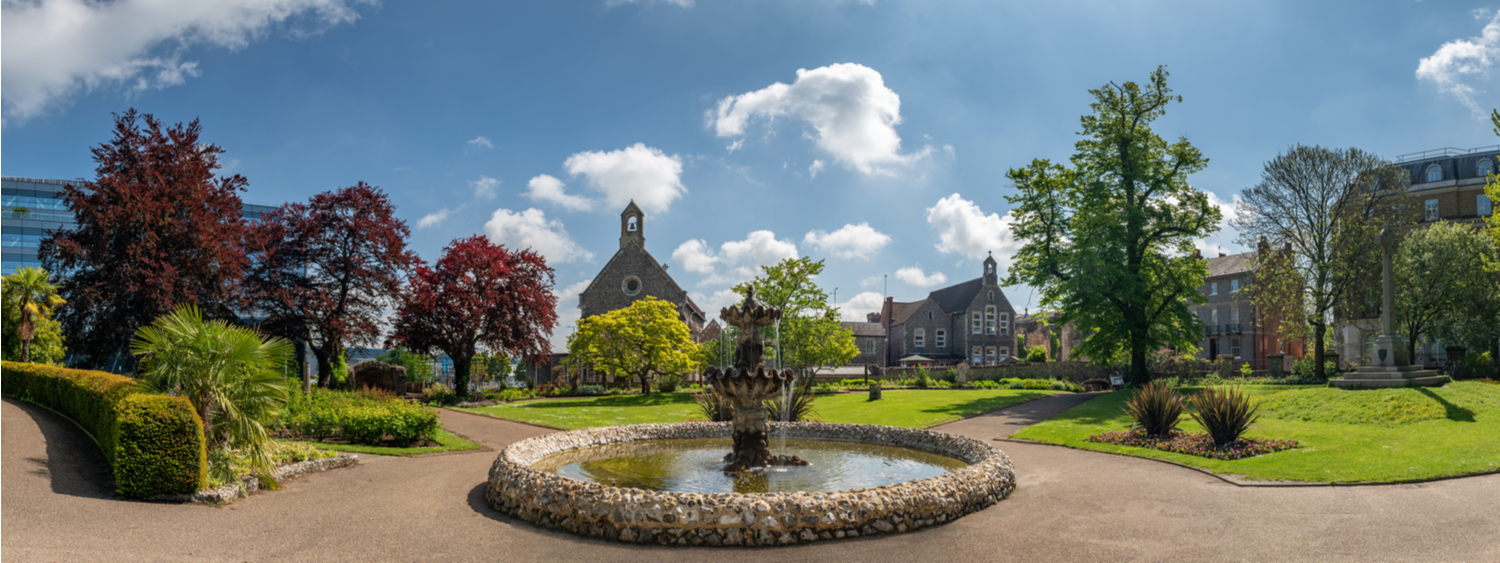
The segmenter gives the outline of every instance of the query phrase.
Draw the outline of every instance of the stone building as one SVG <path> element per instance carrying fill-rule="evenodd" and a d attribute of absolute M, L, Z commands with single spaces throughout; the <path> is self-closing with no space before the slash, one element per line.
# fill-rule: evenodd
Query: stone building
<path fill-rule="evenodd" d="M 1266 354 L 1281 353 L 1291 358 L 1300 358 L 1303 354 L 1303 344 L 1300 340 L 1288 338 L 1280 329 L 1280 320 L 1255 308 L 1252 302 L 1252 289 L 1260 254 L 1271 251 L 1263 239 L 1256 251 L 1230 255 L 1221 254 L 1217 257 L 1207 259 L 1208 277 L 1199 289 L 1208 302 L 1192 307 L 1204 326 L 1204 334 L 1198 343 L 1200 357 L 1211 360 L 1226 356 L 1237 360 L 1250 362 L 1253 370 L 1267 370 Z M 1290 252 L 1290 248 L 1285 248 L 1277 252 Z"/>
<path fill-rule="evenodd" d="M 934 364 L 954 364 L 966 362 L 972 365 L 992 365 L 1011 356 L 1016 348 L 1012 322 L 1015 317 L 1015 311 L 999 286 L 996 261 L 990 255 L 983 263 L 983 272 L 981 277 L 931 292 L 927 298 L 917 302 L 899 303 L 888 296 L 880 314 L 880 324 L 885 329 L 887 341 L 887 365 L 900 365 L 902 357 L 921 356 Z"/>
<path fill-rule="evenodd" d="M 1016 320 L 1016 333 L 1019 338 L 1017 356 L 1024 358 L 1027 349 L 1040 345 L 1048 350 L 1048 361 L 1066 361 L 1085 360 L 1086 358 L 1074 355 L 1073 349 L 1082 343 L 1084 334 L 1076 328 L 1076 324 L 1071 322 L 1064 324 L 1059 323 L 1060 312 L 1039 312 L 1019 316 Z"/>
<path fill-rule="evenodd" d="M 848 364 L 852 365 L 875 365 L 886 368 L 889 364 L 889 359 L 887 353 L 886 330 L 879 321 L 879 314 L 871 313 L 871 322 L 841 322 L 841 327 L 852 330 L 852 335 L 859 352 Z"/>
<path fill-rule="evenodd" d="M 667 265 L 657 260 L 646 250 L 644 236 L 645 216 L 632 200 L 621 214 L 620 247 L 590 284 L 578 295 L 582 319 L 627 307 L 635 301 L 651 296 L 671 303 L 675 306 L 682 321 L 687 324 L 694 341 L 700 341 L 706 320 L 705 314 L 686 292 L 668 273 Z"/>

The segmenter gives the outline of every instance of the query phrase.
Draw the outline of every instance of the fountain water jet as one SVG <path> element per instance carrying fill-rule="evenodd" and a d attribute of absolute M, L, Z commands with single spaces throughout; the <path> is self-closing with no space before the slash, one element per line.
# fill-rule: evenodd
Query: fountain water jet
<path fill-rule="evenodd" d="M 713 366 L 705 370 L 705 377 L 720 400 L 732 406 L 732 451 L 724 458 L 726 471 L 739 471 L 776 465 L 808 466 L 806 461 L 794 456 L 774 456 L 769 451 L 767 415 L 764 402 L 782 393 L 795 382 L 795 373 L 791 370 L 766 369 L 764 362 L 765 347 L 760 329 L 778 322 L 782 313 L 779 308 L 762 306 L 755 298 L 755 290 L 751 285 L 742 304 L 721 309 L 720 318 L 728 324 L 739 328 L 733 367 L 721 369 Z"/>

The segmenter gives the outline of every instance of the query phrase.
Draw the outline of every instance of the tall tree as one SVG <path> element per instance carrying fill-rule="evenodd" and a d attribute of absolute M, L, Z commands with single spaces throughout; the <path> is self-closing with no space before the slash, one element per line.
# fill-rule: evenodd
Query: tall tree
<path fill-rule="evenodd" d="M 1485 191 L 1486 196 L 1491 202 L 1500 203 L 1500 168 L 1498 168 L 1488 176 Z M 1500 242 L 1500 214 L 1493 213 L 1484 218 L 1495 241 Z M 1492 109 L 1491 119 L 1493 126 L 1493 132 L 1500 138 L 1500 109 Z"/>
<path fill-rule="evenodd" d="M 750 282 L 738 284 L 732 289 L 743 297 L 753 284 L 758 300 L 766 306 L 781 308 L 782 314 L 779 326 L 767 327 L 763 336 L 769 341 L 774 341 L 783 366 L 798 368 L 843 365 L 859 354 L 851 329 L 841 327 L 838 309 L 831 304 L 827 293 L 817 286 L 815 279 L 824 270 L 824 261 L 805 257 L 786 259 L 775 265 L 762 267 L 762 274 Z"/>
<path fill-rule="evenodd" d="M 556 297 L 552 291 L 555 280 L 554 272 L 540 255 L 531 250 L 512 251 L 477 235 L 452 242 L 433 268 L 419 262 L 409 280 L 408 289 L 402 294 L 391 340 L 419 353 L 429 354 L 436 350 L 446 353 L 454 365 L 455 390 L 459 397 L 467 397 L 471 363 L 481 347 L 511 356 L 544 358 L 550 355 L 549 337 L 556 324 Z"/>
<path fill-rule="evenodd" d="M 1392 260 L 1397 290 L 1395 318 L 1398 328 L 1407 336 L 1408 358 L 1416 359 L 1415 350 L 1420 336 L 1439 337 L 1453 345 L 1465 344 L 1467 334 L 1495 334 L 1500 307 L 1500 262 L 1496 256 L 1496 244 L 1490 236 L 1468 225 L 1442 221 L 1423 229 L 1415 229 L 1405 237 Z"/>
<path fill-rule="evenodd" d="M 683 323 L 672 303 L 648 296 L 624 308 L 582 319 L 568 341 L 570 359 L 621 379 L 639 381 L 643 395 L 651 392 L 651 379 L 656 376 L 679 376 L 693 370 L 701 353 L 700 347 L 693 343 L 687 325 Z"/>
<path fill-rule="evenodd" d="M 19 361 L 32 362 L 32 343 L 41 340 L 40 363 L 54 363 L 62 359 L 62 338 L 57 332 L 57 322 L 51 318 L 53 308 L 63 305 L 65 301 L 58 295 L 56 286 L 49 282 L 47 271 L 34 267 L 21 267 L 15 273 L 4 276 L 0 293 L 3 297 L 6 348 L 8 360 L 11 345 L 20 340 Z"/>
<path fill-rule="evenodd" d="M 395 209 L 384 192 L 361 181 L 352 186 L 315 195 L 306 203 L 288 203 L 249 225 L 246 246 L 252 260 L 245 284 L 257 315 L 265 315 L 261 327 L 270 333 L 307 342 L 318 363 L 321 385 L 332 386 L 333 364 L 350 344 L 376 344 L 381 336 L 381 313 L 397 301 L 405 274 L 419 258 L 405 246 L 411 230 L 395 214 Z"/>
<path fill-rule="evenodd" d="M 1253 286 L 1249 292 L 1251 305 L 1256 312 L 1253 316 L 1257 331 L 1263 333 L 1278 334 L 1282 343 L 1302 339 L 1306 331 L 1305 300 L 1306 286 L 1295 267 L 1294 257 L 1287 245 L 1273 251 L 1265 237 L 1257 242 Z"/>
<path fill-rule="evenodd" d="M 1338 149 L 1297 145 L 1265 164 L 1260 184 L 1244 190 L 1232 223 L 1239 229 L 1241 242 L 1248 245 L 1264 236 L 1274 246 L 1291 245 L 1293 269 L 1306 287 L 1303 317 L 1313 331 L 1314 358 L 1324 358 L 1328 329 L 1336 306 L 1370 283 L 1367 276 L 1372 255 L 1378 260 L 1379 253 L 1373 251 L 1378 230 L 1385 226 L 1402 229 L 1411 222 L 1400 211 L 1410 179 L 1404 169 L 1393 166 L 1377 156 L 1356 148 Z M 1327 378 L 1325 361 L 1314 361 L 1315 371 L 1318 378 Z"/>
<path fill-rule="evenodd" d="M 1013 205 L 1013 237 L 1022 242 L 1005 284 L 1025 283 L 1040 289 L 1043 307 L 1061 311 L 1057 324 L 1075 323 L 1081 331 L 1095 331 L 1073 352 L 1100 362 L 1128 361 L 1131 382 L 1148 381 L 1147 355 L 1163 347 L 1192 347 L 1201 334 L 1201 324 L 1188 306 L 1205 300 L 1197 289 L 1208 275 L 1204 261 L 1193 256 L 1193 241 L 1216 231 L 1221 214 L 1204 193 L 1189 186 L 1187 176 L 1202 169 L 1209 161 L 1183 137 L 1170 144 L 1151 130 L 1150 123 L 1163 115 L 1168 104 L 1182 101 L 1167 88 L 1165 68 L 1156 69 L 1144 87 L 1133 82 L 1091 90 L 1093 115 L 1082 116 L 1083 139 L 1076 144 L 1071 168 L 1041 159 L 1007 173 L 1019 194 L 1005 198 Z"/>
<path fill-rule="evenodd" d="M 133 331 L 185 303 L 196 304 L 210 318 L 233 319 L 240 303 L 239 284 L 247 261 L 242 246 L 244 227 L 240 195 L 248 183 L 242 176 L 215 177 L 221 147 L 200 141 L 201 126 L 198 121 L 167 127 L 151 115 L 139 115 L 134 109 L 115 115 L 113 139 L 92 149 L 97 175 L 92 183 L 64 186 L 64 199 L 77 221 L 76 229 L 55 231 L 41 241 L 38 253 L 46 269 L 59 277 L 59 292 L 72 304 L 58 314 L 71 348 L 90 366 L 130 370 L 128 347 Z"/>

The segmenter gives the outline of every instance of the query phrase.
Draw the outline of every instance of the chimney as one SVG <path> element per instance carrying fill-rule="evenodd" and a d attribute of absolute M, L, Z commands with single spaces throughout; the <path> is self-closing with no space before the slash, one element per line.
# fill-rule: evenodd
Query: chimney
<path fill-rule="evenodd" d="M 1195 251 L 1194 254 L 1195 258 L 1202 259 L 1203 257 L 1201 250 L 1202 249 L 1196 249 L 1195 247 Z"/>
<path fill-rule="evenodd" d="M 881 322 L 881 313 L 876 312 L 872 312 L 867 314 L 867 322 L 872 323 L 877 323 Z"/>
<path fill-rule="evenodd" d="M 1226 257 L 1228 255 L 1221 251 L 1218 253 L 1220 258 Z"/>
<path fill-rule="evenodd" d="M 889 329 L 893 312 L 893 306 L 894 302 L 893 297 L 887 296 L 883 305 L 880 314 L 880 322 L 883 327 Z"/>

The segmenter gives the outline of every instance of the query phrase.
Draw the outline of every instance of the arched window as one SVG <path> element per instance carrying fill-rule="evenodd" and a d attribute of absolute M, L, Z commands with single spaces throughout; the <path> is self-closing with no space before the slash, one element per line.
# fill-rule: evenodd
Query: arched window
<path fill-rule="evenodd" d="M 994 299 L 993 291 L 989 291 L 991 292 L 988 292 L 988 300 L 993 301 Z"/>
<path fill-rule="evenodd" d="M 637 232 L 637 217 L 632 216 L 628 218 L 628 232 Z"/>
<path fill-rule="evenodd" d="M 1426 171 L 1426 182 L 1432 182 L 1441 181 L 1443 177 L 1442 171 L 1440 166 L 1433 164 L 1428 167 Z"/>
<path fill-rule="evenodd" d="M 1494 173 L 1495 169 L 1493 161 L 1487 158 L 1481 159 L 1477 166 L 1476 173 L 1478 177 L 1486 177 L 1489 175 Z"/>

